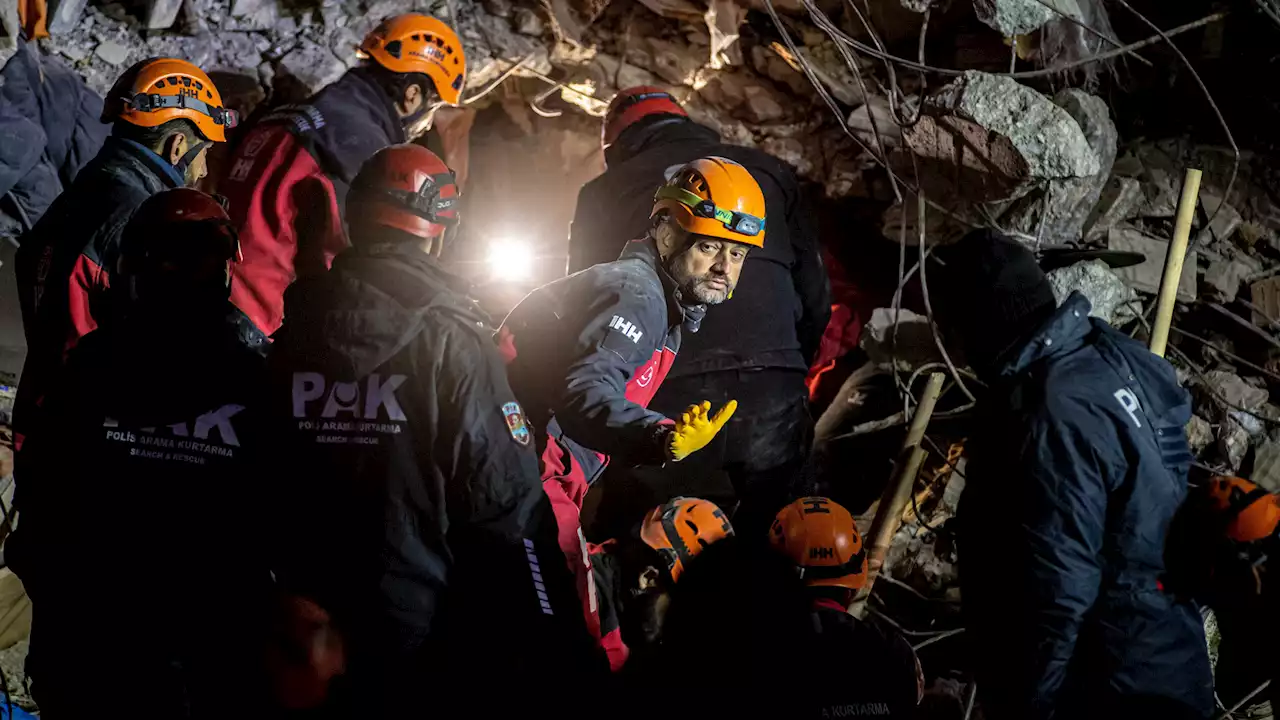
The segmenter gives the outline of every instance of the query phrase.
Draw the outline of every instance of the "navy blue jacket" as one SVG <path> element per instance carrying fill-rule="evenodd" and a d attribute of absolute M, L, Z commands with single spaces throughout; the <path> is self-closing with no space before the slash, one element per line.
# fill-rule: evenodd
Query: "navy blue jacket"
<path fill-rule="evenodd" d="M 1193 605 L 1179 602 L 1162 587 L 1164 541 L 1170 521 L 1187 493 L 1186 476 L 1192 457 L 1183 431 L 1192 407 L 1170 364 L 1089 314 L 1090 304 L 1076 293 L 1003 365 L 971 442 L 966 488 L 960 508 L 963 599 L 978 668 L 978 683 L 988 718 L 1025 720 L 1054 717 L 1104 717 L 1121 702 L 1174 700 L 1205 717 L 1212 711 L 1212 682 L 1200 616 Z"/>

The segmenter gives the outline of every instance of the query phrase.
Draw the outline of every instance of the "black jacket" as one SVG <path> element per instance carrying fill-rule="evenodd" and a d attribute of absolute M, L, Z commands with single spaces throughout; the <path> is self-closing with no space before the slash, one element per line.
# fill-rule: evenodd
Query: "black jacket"
<path fill-rule="evenodd" d="M 225 666 L 253 663 L 261 636 L 256 634 L 269 597 L 270 579 L 263 555 L 258 511 L 264 503 L 259 484 L 247 481 L 258 445 L 256 409 L 263 395 L 265 368 L 261 357 L 241 345 L 233 328 L 216 313 L 201 318 L 185 312 L 181 318 L 137 315 L 108 321 L 77 344 L 46 398 L 38 428 L 23 450 L 22 519 L 5 555 L 38 607 L 31 660 L 34 675 L 69 682 L 101 674 L 111 663 L 128 662 L 156 702 L 156 717 L 216 716 L 223 701 L 210 697 L 210 685 L 225 683 Z M 191 707 L 168 707 L 162 703 L 185 696 Z M 119 627 L 128 627 L 129 642 L 119 643 Z M 158 321 L 169 326 L 163 335 L 154 332 Z"/>
<path fill-rule="evenodd" d="M 110 127 L 100 122 L 103 100 L 86 87 L 80 76 L 53 57 L 41 54 L 35 45 L 18 38 L 19 49 L 0 70 L 0 237 L 16 238 L 29 231 L 79 171 L 99 151 Z"/>
<path fill-rule="evenodd" d="M 910 718 L 914 716 L 923 690 L 923 679 L 914 651 L 902 636 L 884 630 L 871 623 L 856 620 L 836 604 L 822 601 L 813 611 L 815 647 L 802 671 L 807 677 L 807 691 L 798 695 L 801 702 L 794 717 L 820 719 L 850 717 Z"/>
<path fill-rule="evenodd" d="M 349 675 L 372 706 L 370 714 L 392 716 L 498 675 L 510 684 L 564 661 L 556 656 L 586 636 L 567 564 L 556 543 L 554 519 L 541 486 L 531 433 L 506 377 L 485 319 L 463 294 L 462 282 L 442 271 L 431 257 L 413 247 L 370 252 L 354 248 L 339 256 L 328 274 L 297 282 L 287 293 L 288 320 L 276 337 L 271 357 L 271 426 L 279 439 L 280 471 L 273 473 L 281 532 L 276 544 L 276 572 L 287 590 L 318 600 L 348 637 Z M 488 695 L 474 702 L 500 702 L 505 698 Z"/>
<path fill-rule="evenodd" d="M 830 286 L 821 259 L 815 227 L 793 171 L 786 164 L 759 150 L 722 143 L 715 131 L 687 120 L 665 118 L 631 127 L 606 152 L 608 171 L 581 188 L 570 235 L 570 272 L 615 259 L 628 240 L 646 234 L 655 191 L 665 180 L 666 170 L 701 157 L 719 155 L 743 164 L 760 184 L 766 200 L 765 248 L 750 251 L 734 298 L 709 310 L 704 328 L 694 337 L 688 338 L 671 373 L 672 377 L 728 369 L 768 367 L 808 370 L 830 316 Z"/>
<path fill-rule="evenodd" d="M 638 464 L 663 462 L 664 450 L 656 426 L 667 418 L 646 408 L 680 351 L 685 330 L 696 334 L 706 306 L 685 303 L 669 274 L 661 267 L 655 242 L 645 237 L 628 244 L 620 259 L 588 269 L 536 289 L 513 309 L 503 324 L 499 339 L 514 356 L 509 367 L 512 385 L 539 431 L 539 443 L 552 437 L 568 448 L 582 465 L 588 482 L 597 479 L 604 466 L 595 453 Z"/>
<path fill-rule="evenodd" d="M 977 652 L 977 678 L 987 715 L 993 720 L 1104 716 L 1121 701 L 1163 697 L 1206 717 L 1213 707 L 1212 684 L 1201 618 L 1195 606 L 1180 601 L 1163 586 L 1166 531 L 1187 493 L 1187 472 L 1192 459 L 1183 430 L 1191 411 L 1189 396 L 1178 384 L 1172 367 L 1141 345 L 1089 315 L 1089 302 L 1077 293 L 1005 360 L 969 447 L 968 483 L 960 504 L 960 549 L 967 633 Z"/>

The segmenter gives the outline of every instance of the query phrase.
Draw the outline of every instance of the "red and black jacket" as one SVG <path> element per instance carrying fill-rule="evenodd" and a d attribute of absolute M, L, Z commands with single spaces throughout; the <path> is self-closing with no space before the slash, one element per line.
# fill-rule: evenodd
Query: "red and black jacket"
<path fill-rule="evenodd" d="M 552 438 L 568 449 L 582 468 L 588 484 L 599 478 L 610 456 L 635 464 L 660 464 L 666 456 L 658 426 L 668 418 L 646 408 L 663 381 L 680 347 L 683 329 L 696 333 L 706 306 L 686 302 L 662 265 L 653 239 L 645 238 L 631 242 L 617 261 L 595 266 L 532 291 L 507 317 L 499 333 L 499 341 L 510 358 L 508 372 L 512 386 L 538 432 L 540 452 Z"/>
<path fill-rule="evenodd" d="M 322 273 L 348 244 L 344 227 L 346 193 L 363 162 L 383 147 L 405 142 L 405 134 L 392 101 L 366 68 L 355 68 L 303 104 L 284 106 L 264 117 L 245 134 L 228 163 L 217 189 L 230 200 L 229 212 L 239 230 L 243 261 L 236 265 L 231 300 L 263 334 L 270 335 L 280 327 L 284 311 L 283 293 L 295 278 Z"/>

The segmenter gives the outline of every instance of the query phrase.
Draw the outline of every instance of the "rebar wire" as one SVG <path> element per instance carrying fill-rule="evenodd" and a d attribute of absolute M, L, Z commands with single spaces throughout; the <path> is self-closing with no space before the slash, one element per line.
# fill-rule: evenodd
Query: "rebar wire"
<path fill-rule="evenodd" d="M 887 95 L 890 106 L 890 113 L 895 123 L 901 126 L 904 122 L 897 112 L 897 96 L 902 94 L 898 84 L 896 74 L 890 61 L 886 60 L 884 62 L 890 85 L 890 90 Z M 870 13 L 869 4 L 866 15 L 858 9 L 852 0 L 845 1 L 854 12 L 876 46 L 882 52 L 887 52 L 886 47 L 879 35 L 867 18 Z M 822 19 L 834 29 L 835 25 L 823 14 Z M 807 6 L 813 5 L 812 0 L 804 0 Z M 839 47 L 840 43 L 833 38 L 833 42 Z"/>
<path fill-rule="evenodd" d="M 1196 341 L 1253 370 L 1280 382 L 1280 375 L 1266 369 L 1242 357 L 1220 347 L 1212 341 L 1189 332 L 1175 325 L 1171 324 L 1171 328 L 1180 335 Z"/>
<path fill-rule="evenodd" d="M 1226 120 L 1205 83 L 1183 52 L 1172 41 L 1170 35 L 1133 7 L 1125 0 L 1115 0 L 1158 34 L 1174 52 L 1191 74 L 1214 113 L 1233 151 L 1233 165 L 1229 181 L 1223 193 L 1222 200 L 1204 225 L 1210 227 L 1229 198 L 1236 182 L 1240 163 L 1241 153 Z M 1195 248 L 1197 236 L 1188 247 L 1189 250 Z"/>
<path fill-rule="evenodd" d="M 925 245 L 926 235 L 926 211 L 922 189 L 917 198 L 918 250 L 919 254 L 918 265 L 920 272 L 921 292 L 928 322 L 937 348 L 957 385 L 972 404 L 976 404 L 976 398 L 963 381 L 946 348 L 934 319 L 934 315 L 928 289 L 927 278 Z M 915 155 L 912 153 L 913 167 L 915 166 Z M 918 168 L 916 168 L 917 176 L 918 183 Z"/>
<path fill-rule="evenodd" d="M 462 105 L 469 105 L 478 101 L 490 93 L 504 81 L 516 72 L 520 67 L 533 58 L 534 53 L 530 53 L 514 63 L 495 80 L 474 96 L 467 98 L 462 101 Z M 507 62 L 512 62 L 504 58 L 500 58 Z"/>
<path fill-rule="evenodd" d="M 957 628 L 952 630 L 946 631 L 934 637 L 928 639 L 912 647 L 913 651 L 917 652 L 930 645 L 943 640 L 965 632 L 965 628 Z"/>
<path fill-rule="evenodd" d="M 977 682 L 973 680 L 970 684 L 968 696 L 963 720 L 970 720 L 971 715 L 975 705 L 977 690 Z"/>
<path fill-rule="evenodd" d="M 1246 696 L 1231 708 L 1227 710 L 1222 714 L 1216 717 L 1215 720 L 1224 720 L 1232 716 L 1234 712 L 1242 707 L 1268 688 L 1271 684 L 1271 680 L 1267 680 Z"/>
<path fill-rule="evenodd" d="M 1280 15 L 1267 4 L 1266 0 L 1253 0 L 1259 9 L 1278 25 L 1280 25 Z"/>

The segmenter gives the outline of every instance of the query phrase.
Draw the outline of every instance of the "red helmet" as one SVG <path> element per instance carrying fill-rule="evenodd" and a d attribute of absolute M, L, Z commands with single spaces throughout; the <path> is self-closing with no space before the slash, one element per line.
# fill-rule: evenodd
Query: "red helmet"
<path fill-rule="evenodd" d="M 150 197 L 138 207 L 123 231 L 120 248 L 119 271 L 126 275 L 136 275 L 152 271 L 181 272 L 192 271 L 207 263 L 230 263 L 240 261 L 241 255 L 236 229 L 219 199 L 195 189 L 183 187 L 165 190 Z"/>
<path fill-rule="evenodd" d="M 382 149 L 365 162 L 352 184 L 347 215 L 424 238 L 434 238 L 443 234 L 446 228 L 459 222 L 457 207 L 459 192 L 454 174 L 440 158 L 428 149 L 415 144 L 401 144 Z"/>
<path fill-rule="evenodd" d="M 618 92 L 610 103 L 603 120 L 602 137 L 602 147 L 607 148 L 617 141 L 622 132 L 642 118 L 653 115 L 666 114 L 687 117 L 687 113 L 671 94 L 660 88 L 651 86 L 639 86 L 625 89 Z"/>

